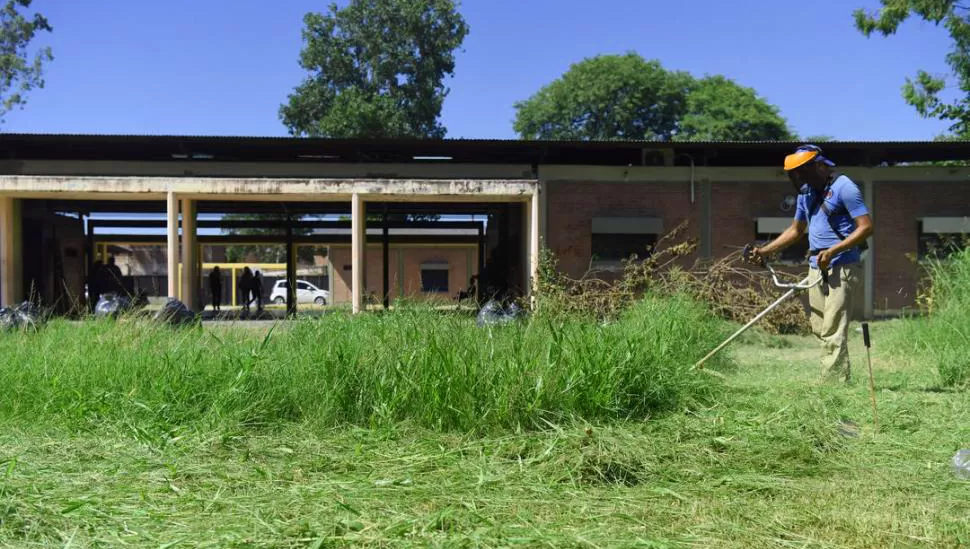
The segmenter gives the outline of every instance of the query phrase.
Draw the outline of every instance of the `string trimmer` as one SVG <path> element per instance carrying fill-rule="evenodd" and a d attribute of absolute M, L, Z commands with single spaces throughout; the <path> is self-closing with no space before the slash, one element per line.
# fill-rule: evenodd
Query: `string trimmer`
<path fill-rule="evenodd" d="M 743 248 L 742 255 L 745 260 L 758 265 L 768 270 L 776 287 L 787 290 L 784 294 L 723 342 L 693 366 L 701 370 L 705 362 L 777 307 L 799 292 L 816 286 L 821 282 L 827 283 L 828 273 L 826 269 L 820 270 L 820 277 L 813 282 L 809 282 L 811 276 L 806 277 L 798 283 L 784 283 L 779 280 L 775 271 L 764 257 L 760 257 L 756 260 L 753 255 L 753 246 L 749 244 Z"/>

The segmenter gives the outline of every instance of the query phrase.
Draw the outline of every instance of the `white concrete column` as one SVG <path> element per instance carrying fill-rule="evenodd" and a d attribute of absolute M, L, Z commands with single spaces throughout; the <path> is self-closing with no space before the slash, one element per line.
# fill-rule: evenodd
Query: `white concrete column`
<path fill-rule="evenodd" d="M 13 306 L 18 304 L 24 299 L 23 288 L 21 218 L 21 200 L 5 196 L 0 198 L 0 306 Z"/>
<path fill-rule="evenodd" d="M 171 297 L 179 298 L 179 258 L 180 254 L 179 245 L 179 207 L 178 200 L 174 192 L 169 191 L 167 195 L 167 261 L 168 283 L 167 295 Z"/>
<path fill-rule="evenodd" d="M 530 283 L 528 287 L 531 296 L 532 287 L 534 279 L 538 275 L 540 255 L 542 240 L 542 203 L 545 197 L 540 185 L 537 185 L 536 192 L 530 199 L 529 248 L 529 269 Z"/>
<path fill-rule="evenodd" d="M 548 230 L 548 191 L 547 193 L 548 184 L 544 181 L 540 181 L 538 184 L 539 196 L 539 230 L 540 246 L 548 246 L 547 238 Z"/>
<path fill-rule="evenodd" d="M 365 230 L 366 224 L 366 207 L 361 194 L 354 193 L 352 197 L 352 210 L 351 215 L 352 237 L 352 312 L 356 314 L 362 311 L 363 292 L 365 277 L 364 256 L 366 248 L 366 234 Z"/>
<path fill-rule="evenodd" d="M 196 232 L 196 205 L 194 200 L 188 199 L 181 199 L 182 223 L 182 244 L 181 248 L 182 276 L 182 291 L 181 300 L 190 310 L 197 311 L 199 307 L 200 281 L 199 277 Z"/>

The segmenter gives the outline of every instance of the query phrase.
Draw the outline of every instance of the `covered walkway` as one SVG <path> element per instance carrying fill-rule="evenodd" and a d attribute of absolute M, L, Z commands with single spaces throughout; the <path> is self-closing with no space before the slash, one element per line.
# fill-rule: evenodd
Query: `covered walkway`
<path fill-rule="evenodd" d="M 543 196 L 537 179 L 381 179 L 178 177 L 133 176 L 129 177 L 0 175 L 0 301 L 6 307 L 28 298 L 39 274 L 24 271 L 25 246 L 35 246 L 25 233 L 24 206 L 42 201 L 47 211 L 118 211 L 165 212 L 167 221 L 119 221 L 113 225 L 165 227 L 164 244 L 168 273 L 181 273 L 181 277 L 167 276 L 167 296 L 179 296 L 188 307 L 198 312 L 204 307 L 202 286 L 200 244 L 225 237 L 199 236 L 199 228 L 252 227 L 267 228 L 268 223 L 280 231 L 279 235 L 256 238 L 286 245 L 287 308 L 295 313 L 296 247 L 301 244 L 332 244 L 339 242 L 349 245 L 351 309 L 356 313 L 364 309 L 367 269 L 366 251 L 368 223 L 381 234 L 374 239 L 382 244 L 382 293 L 386 304 L 388 297 L 388 250 L 396 237 L 390 232 L 405 226 L 388 222 L 389 215 L 418 215 L 430 212 L 450 214 L 502 208 L 505 215 L 516 215 L 514 236 L 518 238 L 520 284 L 515 284 L 527 296 L 532 275 L 537 271 Z M 310 212 L 348 213 L 346 222 L 303 221 L 294 220 L 218 222 L 198 219 L 200 212 L 232 212 L 236 211 L 299 214 Z M 98 251 L 93 231 L 86 231 L 82 266 L 88 275 Z M 112 221 L 91 221 L 95 226 L 111 229 Z M 429 225 L 410 223 L 412 229 L 432 229 Z M 328 229 L 345 235 L 321 235 Z M 314 235 L 297 234 L 307 229 L 313 229 Z M 483 265 L 481 246 L 476 264 Z"/>

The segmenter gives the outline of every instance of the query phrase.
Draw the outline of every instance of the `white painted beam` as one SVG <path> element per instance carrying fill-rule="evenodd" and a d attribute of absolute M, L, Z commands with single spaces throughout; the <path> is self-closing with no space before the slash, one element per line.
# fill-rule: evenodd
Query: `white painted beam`
<path fill-rule="evenodd" d="M 58 160 L 0 160 L 0 173 L 21 175 L 114 176 L 193 177 L 246 178 L 251 177 L 364 179 L 373 178 L 440 179 L 454 178 L 465 179 L 529 179 L 533 178 L 531 165 L 525 164 L 437 163 L 336 163 L 278 162 L 164 161 Z"/>
<path fill-rule="evenodd" d="M 170 191 L 186 199 L 222 199 L 264 201 L 350 201 L 354 194 L 379 196 L 382 201 L 401 202 L 449 202 L 460 201 L 491 202 L 525 201 L 537 190 L 536 180 L 458 179 L 304 179 L 282 178 L 115 177 L 25 176 L 1 175 L 0 180 L 0 193 L 23 198 L 45 198 L 80 199 L 163 200 Z"/>

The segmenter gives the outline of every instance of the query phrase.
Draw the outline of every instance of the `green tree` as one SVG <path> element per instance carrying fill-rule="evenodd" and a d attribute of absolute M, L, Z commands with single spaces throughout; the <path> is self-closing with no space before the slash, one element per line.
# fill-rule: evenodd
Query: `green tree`
<path fill-rule="evenodd" d="M 871 14 L 861 9 L 854 11 L 855 23 L 858 30 L 868 37 L 875 32 L 885 37 L 895 34 L 903 22 L 914 14 L 926 21 L 945 27 L 953 41 L 953 47 L 945 58 L 953 72 L 960 95 L 949 103 L 940 97 L 941 92 L 948 88 L 946 79 L 933 76 L 925 71 L 919 70 L 915 78 L 907 78 L 902 90 L 903 97 L 923 117 L 952 121 L 950 131 L 965 137 L 970 136 L 970 7 L 955 0 L 881 0 L 882 8 Z"/>
<path fill-rule="evenodd" d="M 622 55 L 607 55 L 590 58 L 572 65 L 563 76 L 544 87 L 528 99 L 514 104 L 517 111 L 514 128 L 524 139 L 568 139 L 591 140 L 626 139 L 669 140 L 783 140 L 792 137 L 785 120 L 778 113 L 778 109 L 761 98 L 752 89 L 741 86 L 723 76 L 710 76 L 698 80 L 686 72 L 666 70 L 658 61 L 644 59 L 635 52 Z"/>
<path fill-rule="evenodd" d="M 246 258 L 251 254 L 255 256 L 258 262 L 275 263 L 281 263 L 286 262 L 285 230 L 279 226 L 269 228 L 229 228 L 221 230 L 224 234 L 243 237 L 250 236 L 273 236 L 278 237 L 280 243 L 250 244 L 241 244 L 226 246 L 227 261 L 234 263 L 246 262 Z M 223 217 L 223 221 L 262 221 L 279 223 L 287 219 L 286 215 L 272 214 L 227 214 Z M 312 262 L 314 251 L 310 246 L 299 246 L 297 250 L 297 261 Z M 312 230 L 307 228 L 294 228 L 293 233 L 296 236 L 312 234 Z M 304 216 L 290 216 L 292 221 L 299 221 Z"/>
<path fill-rule="evenodd" d="M 803 142 L 815 144 L 819 143 L 823 143 L 837 141 L 835 137 L 827 135 L 813 135 L 802 138 L 795 138 Z"/>
<path fill-rule="evenodd" d="M 687 97 L 686 111 L 680 119 L 674 139 L 680 141 L 730 141 L 789 140 L 793 138 L 786 121 L 779 113 L 779 109 L 758 96 L 754 89 L 742 86 L 723 76 L 717 75 L 700 79 L 693 84 Z"/>
<path fill-rule="evenodd" d="M 524 139 L 569 139 L 580 140 L 635 139 L 668 140 L 675 133 L 678 121 L 685 109 L 687 94 L 693 79 L 686 73 L 666 71 L 658 61 L 648 61 L 633 52 L 622 55 L 604 55 L 586 59 L 570 66 L 568 71 L 526 100 L 515 103 L 516 113 L 514 128 Z"/>
<path fill-rule="evenodd" d="M 304 45 L 299 64 L 311 74 L 294 91 L 280 110 L 280 117 L 292 134 L 344 138 L 393 137 L 442 138 L 447 130 L 437 121 L 448 89 L 442 84 L 445 75 L 453 75 L 455 63 L 454 52 L 462 43 L 469 29 L 453 0 L 353 0 L 343 9 L 331 4 L 327 14 L 310 13 L 305 16 Z"/>
<path fill-rule="evenodd" d="M 8 0 L 0 10 L 0 122 L 10 110 L 18 107 L 23 108 L 27 101 L 26 96 L 32 89 L 44 87 L 43 70 L 44 64 L 53 60 L 50 47 L 41 47 L 31 59 L 28 55 L 27 47 L 38 32 L 43 31 L 51 32 L 52 28 L 45 17 L 37 13 L 29 17 L 20 12 L 30 7 L 32 0 Z"/>

